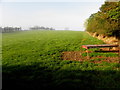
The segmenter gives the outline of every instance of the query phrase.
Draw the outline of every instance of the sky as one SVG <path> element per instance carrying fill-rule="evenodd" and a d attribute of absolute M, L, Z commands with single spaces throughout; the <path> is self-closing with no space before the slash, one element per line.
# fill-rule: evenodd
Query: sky
<path fill-rule="evenodd" d="M 2 0 L 0 4 L 0 26 L 3 27 L 10 26 L 15 27 L 19 27 L 19 26 L 23 28 L 23 29 L 27 29 L 30 27 L 35 26 L 39 26 L 52 27 L 56 29 L 57 30 L 63 30 L 67 28 L 67 29 L 72 30 L 79 31 L 83 31 L 85 30 L 84 23 L 89 16 L 94 13 L 96 13 L 104 2 L 104 0 Z"/>

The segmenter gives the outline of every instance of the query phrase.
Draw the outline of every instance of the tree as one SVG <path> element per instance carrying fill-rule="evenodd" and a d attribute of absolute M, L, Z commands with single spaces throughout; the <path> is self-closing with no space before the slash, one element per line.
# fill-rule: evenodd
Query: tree
<path fill-rule="evenodd" d="M 104 34 L 108 36 L 113 36 L 120 37 L 120 27 L 119 23 L 120 19 L 120 1 L 118 2 L 111 2 L 108 0 L 100 7 L 100 11 L 96 12 L 98 13 L 91 14 L 91 15 L 87 20 L 85 23 L 86 23 L 86 31 L 91 32 L 97 32 L 99 34 Z"/>
<path fill-rule="evenodd" d="M 52 28 L 46 27 L 40 26 L 42 27 L 38 26 L 33 26 L 35 27 L 30 27 L 30 30 L 56 30 L 54 29 L 51 27 Z"/>
<path fill-rule="evenodd" d="M 21 31 L 22 30 L 21 27 L 4 27 L 2 28 L 3 27 L 0 28 L 2 33 L 11 32 L 17 31 Z"/>

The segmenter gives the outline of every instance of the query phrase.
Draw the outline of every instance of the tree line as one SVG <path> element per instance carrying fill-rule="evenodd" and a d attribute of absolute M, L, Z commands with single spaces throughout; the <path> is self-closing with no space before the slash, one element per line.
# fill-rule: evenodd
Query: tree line
<path fill-rule="evenodd" d="M 55 30 L 55 29 L 51 27 L 49 28 L 50 27 L 39 26 L 36 26 L 28 28 L 31 30 Z"/>
<path fill-rule="evenodd" d="M 23 28 L 19 27 L 0 27 L 0 33 L 6 33 L 10 32 L 19 31 L 25 31 L 21 29 Z M 51 27 L 49 28 L 50 27 L 38 26 L 33 26 L 35 27 L 30 27 L 29 30 L 55 30 L 55 29 Z"/>
<path fill-rule="evenodd" d="M 0 27 L 0 32 L 3 33 L 12 32 L 17 31 L 21 31 L 23 29 L 20 27 Z"/>
<path fill-rule="evenodd" d="M 109 0 L 105 1 L 105 3 L 100 7 L 100 11 L 96 12 L 98 13 L 91 14 L 91 15 L 87 20 L 85 23 L 86 29 L 86 31 L 93 33 L 95 32 L 99 34 L 102 34 L 108 36 L 114 36 L 118 38 L 120 38 L 120 23 L 119 25 L 120 17 L 120 0 L 117 2 L 112 2 Z"/>

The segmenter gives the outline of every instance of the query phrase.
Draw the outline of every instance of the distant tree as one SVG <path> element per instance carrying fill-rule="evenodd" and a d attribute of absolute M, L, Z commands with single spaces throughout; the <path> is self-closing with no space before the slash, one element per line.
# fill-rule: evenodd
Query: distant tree
<path fill-rule="evenodd" d="M 21 27 L 4 27 L 2 28 L 3 27 L 0 28 L 2 33 L 11 32 L 17 31 L 21 31 L 22 30 Z"/>
<path fill-rule="evenodd" d="M 54 30 L 51 26 L 50 30 Z"/>
<path fill-rule="evenodd" d="M 33 26 L 35 27 L 30 27 L 30 30 L 56 30 L 54 29 L 51 27 L 52 28 L 41 26 L 42 27 L 38 26 Z"/>
<path fill-rule="evenodd" d="M 0 27 L 0 33 L 2 33 L 3 29 L 4 28 Z"/>

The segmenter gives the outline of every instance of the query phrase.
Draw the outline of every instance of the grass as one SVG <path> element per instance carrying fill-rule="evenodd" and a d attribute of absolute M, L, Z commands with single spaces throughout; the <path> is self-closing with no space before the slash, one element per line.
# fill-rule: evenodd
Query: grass
<path fill-rule="evenodd" d="M 85 32 L 75 31 L 26 31 L 22 32 L 7 33 L 4 33 L 2 37 L 2 53 L 3 83 L 3 89 L 11 89 L 9 88 L 15 89 L 19 88 L 23 89 L 35 89 L 58 88 L 98 88 L 96 87 L 105 88 L 120 88 L 120 65 L 117 63 L 110 63 L 104 62 L 99 64 L 91 63 L 88 61 L 83 62 L 77 61 L 72 61 L 62 60 L 61 57 L 61 53 L 65 51 L 83 51 L 85 50 L 81 48 L 81 45 L 92 44 L 103 44 L 103 42 L 102 41 L 97 39 L 90 36 Z M 104 56 L 112 56 L 116 57 L 117 55 L 113 53 L 109 54 L 105 53 Z M 93 57 L 97 55 L 99 55 L 99 53 L 92 53 L 91 56 Z M 82 55 L 85 56 L 87 55 Z"/>

